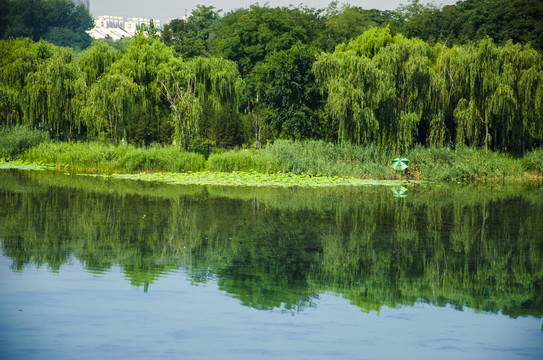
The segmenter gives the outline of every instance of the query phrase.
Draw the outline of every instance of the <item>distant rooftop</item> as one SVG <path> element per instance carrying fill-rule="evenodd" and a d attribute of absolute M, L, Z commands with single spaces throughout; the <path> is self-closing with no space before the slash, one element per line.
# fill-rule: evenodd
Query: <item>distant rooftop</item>
<path fill-rule="evenodd" d="M 143 24 L 150 26 L 151 19 L 145 18 L 127 18 L 125 22 L 124 17 L 116 16 L 104 15 L 99 17 L 94 21 L 95 27 L 88 32 L 91 37 L 98 39 L 119 40 L 123 38 L 132 36 L 137 32 L 137 27 Z M 160 20 L 153 20 L 154 25 L 157 29 L 161 28 Z"/>

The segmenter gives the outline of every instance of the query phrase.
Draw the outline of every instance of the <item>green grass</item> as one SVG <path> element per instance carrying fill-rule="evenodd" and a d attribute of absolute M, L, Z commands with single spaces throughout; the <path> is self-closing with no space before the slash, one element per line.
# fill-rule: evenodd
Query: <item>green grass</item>
<path fill-rule="evenodd" d="M 74 171 L 97 173 L 130 172 L 153 171 L 182 172 L 203 170 L 205 163 L 204 156 L 193 153 L 186 153 L 175 147 L 162 147 L 140 148 L 132 146 L 116 146 L 106 143 L 97 142 L 71 143 L 50 142 L 42 144 L 30 149 L 20 156 L 22 161 L 46 165 L 52 165 Z"/>
<path fill-rule="evenodd" d="M 525 172 L 539 175 L 543 175 L 543 149 L 532 151 L 522 160 L 503 153 L 487 151 L 481 149 L 464 147 L 454 150 L 444 147 L 417 147 L 401 154 L 371 146 L 357 146 L 349 144 L 336 145 L 319 141 L 299 142 L 278 141 L 259 151 L 251 150 L 238 150 L 210 156 L 206 169 L 216 171 L 244 171 L 275 172 L 279 171 L 301 175 L 352 177 L 364 179 L 400 179 L 404 173 L 392 170 L 390 163 L 394 157 L 403 156 L 410 160 L 409 168 L 413 177 L 418 179 L 442 181 L 474 181 L 517 180 L 525 178 Z"/>
<path fill-rule="evenodd" d="M 522 163 L 523 167 L 526 172 L 534 173 L 539 175 L 543 175 L 543 149 L 540 148 L 533 151 L 527 153 L 525 157 L 522 159 Z"/>
<path fill-rule="evenodd" d="M 380 179 L 385 178 L 393 178 L 397 175 L 388 165 L 392 154 L 387 151 L 380 150 L 373 146 L 363 147 L 346 144 L 335 145 L 321 141 L 295 142 L 287 141 L 278 141 L 258 151 L 252 150 L 237 150 L 219 154 L 212 154 L 207 163 L 207 169 L 215 171 L 248 171 L 293 173 L 298 175 L 351 177 Z"/>
<path fill-rule="evenodd" d="M 525 170 L 520 159 L 515 159 L 508 155 L 497 152 L 487 152 L 483 149 L 463 147 L 456 150 L 452 150 L 444 147 L 436 148 L 417 147 L 409 152 L 405 155 L 410 159 L 410 164 L 411 172 L 418 173 L 421 178 L 430 180 L 447 181 L 451 180 L 458 181 L 489 180 L 508 180 L 521 179 Z"/>
<path fill-rule="evenodd" d="M 51 166 L 77 172 L 110 174 L 117 173 L 161 172 L 167 173 L 202 172 L 228 173 L 237 172 L 269 174 L 288 174 L 300 176 L 316 177 L 401 180 L 404 172 L 394 171 L 390 166 L 390 161 L 397 156 L 407 157 L 410 161 L 409 167 L 414 180 L 459 181 L 541 179 L 543 172 L 543 149 L 532 150 L 522 160 L 497 152 L 487 152 L 482 149 L 463 147 L 455 150 L 444 147 L 425 147 L 419 146 L 401 154 L 371 146 L 357 146 L 346 143 L 334 144 L 321 141 L 277 141 L 260 150 L 237 150 L 211 153 L 207 161 L 202 154 L 181 151 L 178 147 L 168 146 L 141 147 L 116 145 L 105 142 L 90 142 L 66 143 L 49 141 L 43 132 L 26 130 L 22 127 L 15 127 L 10 130 L 2 129 L 0 140 L 0 159 L 20 161 L 24 163 Z"/>

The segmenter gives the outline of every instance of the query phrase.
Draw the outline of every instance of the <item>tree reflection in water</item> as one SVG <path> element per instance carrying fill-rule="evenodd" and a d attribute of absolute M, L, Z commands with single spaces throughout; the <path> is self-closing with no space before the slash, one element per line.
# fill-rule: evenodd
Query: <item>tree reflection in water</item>
<path fill-rule="evenodd" d="M 501 312 L 512 317 L 527 315 L 542 317 L 543 310 L 543 188 L 524 184 L 434 185 L 412 188 L 407 198 L 397 199 L 384 186 L 328 188 L 317 189 L 180 186 L 114 180 L 45 172 L 27 172 L 4 170 L 0 173 L 0 234 L 3 254 L 13 260 L 12 269 L 19 272 L 30 266 L 43 266 L 57 272 L 72 256 L 80 260 L 90 272 L 104 272 L 114 266 L 120 266 L 132 284 L 152 292 L 152 283 L 165 274 L 182 267 L 188 271 L 194 284 L 216 279 L 220 288 L 246 305 L 258 309 L 282 308 L 289 311 L 299 311 L 315 305 L 315 299 L 323 292 L 338 293 L 364 311 L 378 311 L 382 306 L 395 307 L 424 301 L 439 305 L 467 306 L 479 310 Z"/>

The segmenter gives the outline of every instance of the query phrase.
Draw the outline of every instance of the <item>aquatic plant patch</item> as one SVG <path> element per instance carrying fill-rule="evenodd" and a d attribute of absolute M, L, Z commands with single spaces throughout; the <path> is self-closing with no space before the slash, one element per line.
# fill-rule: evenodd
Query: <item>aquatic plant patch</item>
<path fill-rule="evenodd" d="M 128 174 L 118 174 L 108 175 L 112 178 L 163 182 L 173 184 L 219 185 L 220 186 L 264 186 L 287 187 L 297 186 L 306 187 L 335 186 L 359 186 L 378 185 L 393 186 L 406 182 L 399 180 L 380 180 L 358 179 L 350 177 L 338 177 L 299 175 L 293 173 L 275 172 L 267 173 L 235 171 L 236 172 L 219 172 L 206 171 L 202 172 L 172 173 L 150 173 Z"/>
<path fill-rule="evenodd" d="M 298 175 L 293 173 L 277 172 L 272 172 L 262 173 L 254 171 L 250 172 L 239 171 L 229 172 L 222 172 L 205 171 L 201 172 L 187 172 L 183 173 L 163 172 L 128 174 L 114 174 L 110 175 L 104 174 L 77 174 L 84 176 L 93 176 L 117 179 L 122 179 L 148 181 L 153 181 L 171 184 L 200 185 L 235 186 L 241 186 L 308 187 L 343 186 L 363 186 L 376 185 L 393 186 L 406 183 L 406 181 L 400 180 L 382 180 L 360 179 L 351 177 Z M 31 164 L 19 161 L 6 161 L 0 158 L 0 169 L 41 170 L 51 170 L 58 169 L 58 167 L 47 165 Z M 412 183 L 423 183 L 420 181 L 409 181 Z"/>
<path fill-rule="evenodd" d="M 8 169 L 31 170 L 46 170 L 57 169 L 55 168 L 57 167 L 48 165 L 40 164 L 35 164 L 19 161 L 6 161 L 5 159 L 1 158 L 0 159 L 0 169 Z"/>

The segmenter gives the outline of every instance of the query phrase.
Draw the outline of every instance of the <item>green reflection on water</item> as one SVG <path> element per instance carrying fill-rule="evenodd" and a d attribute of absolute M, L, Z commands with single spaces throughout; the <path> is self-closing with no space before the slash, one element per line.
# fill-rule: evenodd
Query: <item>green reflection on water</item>
<path fill-rule="evenodd" d="M 216 279 L 220 288 L 247 306 L 262 309 L 281 308 L 295 312 L 313 306 L 320 292 L 332 292 L 341 295 L 364 311 L 378 311 L 383 306 L 396 307 L 422 301 L 503 313 L 513 317 L 524 315 L 543 316 L 543 189 L 537 186 L 518 184 L 466 185 L 448 184 L 410 187 L 408 198 L 394 198 L 387 186 L 339 187 L 319 189 L 180 186 L 68 175 L 45 171 L 29 172 L 1 170 L 0 177 L 0 236 L 3 254 L 11 258 L 13 271 L 21 271 L 28 266 L 46 267 L 52 271 L 62 271 L 61 267 L 75 257 L 91 272 L 105 272 L 113 266 L 120 266 L 131 284 L 152 291 L 152 283 L 165 274 L 182 267 L 188 270 L 194 284 Z"/>

